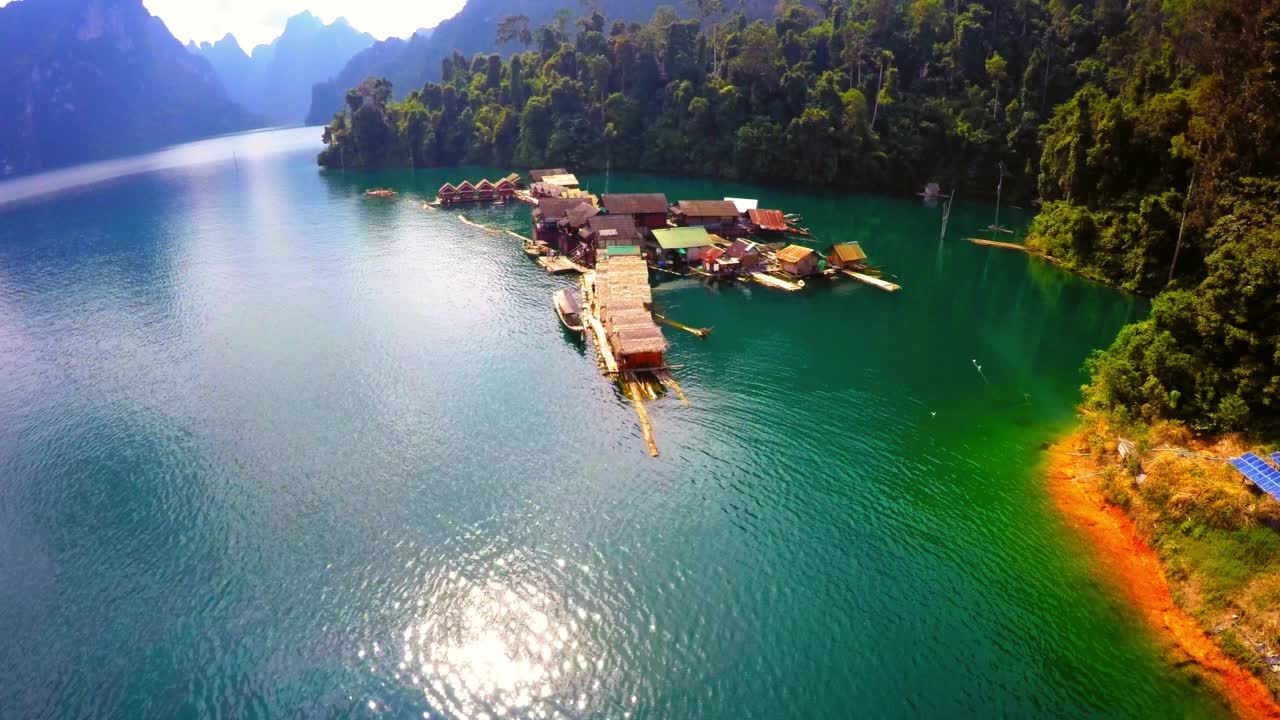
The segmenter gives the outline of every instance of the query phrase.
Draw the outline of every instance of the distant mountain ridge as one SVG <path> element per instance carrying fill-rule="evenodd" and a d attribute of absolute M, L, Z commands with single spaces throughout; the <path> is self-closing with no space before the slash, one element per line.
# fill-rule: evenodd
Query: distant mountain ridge
<path fill-rule="evenodd" d="M 307 119 L 308 124 L 326 124 L 342 107 L 346 91 L 371 76 L 384 77 L 391 81 L 396 97 L 403 97 L 427 82 L 440 81 L 442 61 L 456 50 L 468 58 L 477 53 L 501 52 L 505 55 L 524 49 L 516 45 L 499 47 L 496 42 L 497 25 L 508 16 L 523 14 L 529 17 L 529 25 L 532 30 L 551 21 L 558 10 L 568 9 L 578 16 L 585 14 L 583 0 L 470 0 L 454 17 L 444 21 L 427 37 L 414 36 L 408 40 L 391 39 L 378 43 L 357 55 L 335 76 L 315 86 Z M 597 0 L 594 4 L 609 20 L 648 21 L 660 6 L 668 5 L 684 15 L 688 4 L 671 0 Z M 775 4 L 774 0 L 744 0 L 724 3 L 729 12 L 742 8 L 750 18 L 770 17 Z"/>
<path fill-rule="evenodd" d="M 210 62 L 226 87 L 230 96 L 251 111 L 275 123 L 288 124 L 302 122 L 311 103 L 312 86 L 337 74 L 354 56 L 375 43 L 375 38 L 352 27 L 344 17 L 327 25 L 307 10 L 288 19 L 282 34 L 271 43 L 257 46 L 247 54 L 233 35 L 228 34 L 216 43 L 191 44 L 187 47 Z"/>
<path fill-rule="evenodd" d="M 209 62 L 188 52 L 159 18 L 152 16 L 139 0 L 18 0 L 0 8 L 0 118 L 0 176 L 26 173 L 134 152 L 201 137 L 245 129 L 255 125 L 253 117 L 230 99 Z"/>

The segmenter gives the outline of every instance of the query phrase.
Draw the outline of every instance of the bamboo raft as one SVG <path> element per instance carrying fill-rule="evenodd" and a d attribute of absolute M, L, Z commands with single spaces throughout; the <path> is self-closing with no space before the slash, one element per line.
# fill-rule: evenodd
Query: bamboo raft
<path fill-rule="evenodd" d="M 678 397 L 684 406 L 688 407 L 690 404 L 682 389 L 669 370 L 664 369 L 653 372 L 656 378 L 665 386 L 675 392 Z"/>
<path fill-rule="evenodd" d="M 801 290 L 806 286 L 804 280 L 793 281 L 785 280 L 769 274 L 761 272 L 754 272 L 750 274 L 751 279 L 761 284 L 778 289 L 790 292 L 795 292 Z"/>
<path fill-rule="evenodd" d="M 1023 244 L 977 238 L 967 238 L 969 242 L 978 245 L 1021 251 L 1030 253 L 1032 250 Z"/>
<path fill-rule="evenodd" d="M 897 292 L 903 289 L 899 285 L 865 274 L 846 269 L 840 269 L 843 274 L 853 279 L 889 292 Z"/>
<path fill-rule="evenodd" d="M 1055 264 L 1060 264 L 1059 259 L 1039 252 L 1025 245 L 1025 244 L 975 238 L 966 238 L 967 241 L 976 245 L 1013 250 L 1036 256 Z"/>
<path fill-rule="evenodd" d="M 458 217 L 460 221 L 467 225 L 495 234 L 502 232 L 501 230 L 472 221 L 463 214 L 459 214 Z"/>
<path fill-rule="evenodd" d="M 656 399 L 656 393 L 632 373 L 628 372 L 624 374 L 620 380 L 626 397 L 631 401 L 638 417 L 645 443 L 651 457 L 658 457 L 659 451 L 654 437 L 652 425 L 644 400 L 647 395 L 651 399 Z"/>
<path fill-rule="evenodd" d="M 663 315 L 655 313 L 654 315 L 655 319 L 664 324 L 690 333 L 698 337 L 704 338 L 710 335 L 712 328 L 696 328 L 670 319 Z"/>

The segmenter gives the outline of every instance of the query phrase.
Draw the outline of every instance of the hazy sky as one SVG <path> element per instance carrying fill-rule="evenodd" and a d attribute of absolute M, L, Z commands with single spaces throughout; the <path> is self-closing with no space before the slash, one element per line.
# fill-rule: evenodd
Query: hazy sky
<path fill-rule="evenodd" d="M 247 53 L 255 45 L 270 42 L 280 34 L 288 17 L 307 9 L 327 23 L 343 15 L 357 29 L 382 39 L 389 36 L 406 37 L 419 28 L 433 26 L 457 13 L 466 0 L 143 0 L 151 13 L 160 17 L 180 41 L 214 41 L 231 31 Z"/>

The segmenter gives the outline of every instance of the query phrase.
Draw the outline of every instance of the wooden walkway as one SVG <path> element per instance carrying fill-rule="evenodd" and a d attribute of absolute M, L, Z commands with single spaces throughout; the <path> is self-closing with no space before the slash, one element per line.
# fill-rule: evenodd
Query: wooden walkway
<path fill-rule="evenodd" d="M 589 269 L 574 262 L 563 256 L 549 257 L 539 257 L 537 263 L 548 272 L 553 274 L 576 273 L 585 273 Z"/>
<path fill-rule="evenodd" d="M 604 328 L 596 317 L 592 314 L 588 314 L 586 318 L 592 330 L 596 348 L 604 362 L 605 368 L 610 374 L 615 375 L 620 371 L 607 339 L 607 334 Z"/>

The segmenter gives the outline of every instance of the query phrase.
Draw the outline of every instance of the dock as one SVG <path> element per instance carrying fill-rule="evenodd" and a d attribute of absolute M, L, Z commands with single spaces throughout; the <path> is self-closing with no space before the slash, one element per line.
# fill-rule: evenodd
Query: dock
<path fill-rule="evenodd" d="M 607 372 L 612 375 L 618 374 L 619 368 L 608 342 L 605 329 L 594 315 L 588 314 L 586 318 L 592 331 L 596 348 Z"/>
<path fill-rule="evenodd" d="M 805 282 L 802 280 L 793 281 L 787 280 L 762 272 L 754 272 L 749 275 L 754 281 L 767 286 L 790 292 L 795 292 L 801 290 L 805 287 Z"/>
<path fill-rule="evenodd" d="M 848 277 L 858 281 L 878 288 L 888 292 L 897 292 L 903 289 L 899 285 L 872 276 L 846 269 L 841 269 L 841 272 Z"/>
<path fill-rule="evenodd" d="M 549 256 L 542 256 L 537 259 L 538 265 L 551 274 L 579 273 L 580 274 L 588 272 L 588 268 L 574 262 L 563 256 L 547 257 Z"/>

